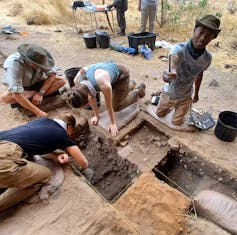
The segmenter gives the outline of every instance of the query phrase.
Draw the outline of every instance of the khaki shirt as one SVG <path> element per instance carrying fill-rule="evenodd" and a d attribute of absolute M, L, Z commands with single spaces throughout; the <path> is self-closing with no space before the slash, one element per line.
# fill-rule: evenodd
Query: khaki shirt
<path fill-rule="evenodd" d="M 24 58 L 20 53 L 16 52 L 15 52 L 8 57 L 4 63 L 4 69 L 5 71 L 2 83 L 8 87 L 8 91 L 14 93 L 21 93 L 25 90 L 24 89 L 46 79 L 49 75 L 54 74 L 55 74 L 55 71 L 51 69 L 52 70 L 46 70 L 41 68 L 37 68 L 37 70 L 32 69 L 26 62 Z"/>

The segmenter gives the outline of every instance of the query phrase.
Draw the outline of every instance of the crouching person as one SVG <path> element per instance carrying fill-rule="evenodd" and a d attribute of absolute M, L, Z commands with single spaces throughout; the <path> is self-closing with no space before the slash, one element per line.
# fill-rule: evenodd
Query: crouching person
<path fill-rule="evenodd" d="M 2 82 L 7 87 L 7 91 L 3 92 L 0 96 L 0 102 L 11 104 L 18 104 L 26 109 L 31 111 L 38 117 L 46 117 L 47 113 L 42 110 L 38 107 L 42 102 L 45 96 L 49 95 L 55 92 L 60 88 L 66 84 L 66 79 L 57 76 L 54 70 L 52 69 L 54 65 L 54 60 L 50 52 L 43 48 L 37 45 L 33 44 L 22 44 L 17 48 L 17 52 L 14 53 L 9 56 L 4 63 L 4 76 Z"/>
<path fill-rule="evenodd" d="M 33 155 L 41 155 L 50 153 L 57 149 L 65 150 L 69 154 L 64 153 L 57 156 L 59 162 L 63 164 L 68 162 L 68 154 L 72 156 L 80 166 L 85 170 L 88 166 L 87 160 L 76 144 L 71 139 L 76 122 L 75 117 L 69 114 L 65 114 L 61 119 L 50 119 L 46 117 L 31 121 L 24 125 L 0 132 L 0 187 L 8 189 L 0 195 L 0 212 L 15 205 L 33 194 L 40 189 L 43 185 L 49 181 L 52 172 L 46 167 L 29 160 L 29 157 Z"/>
<path fill-rule="evenodd" d="M 118 111 L 136 102 L 138 98 L 141 98 L 145 96 L 145 84 L 141 83 L 136 89 L 135 86 L 135 82 L 130 82 L 130 75 L 128 69 L 123 66 L 110 61 L 102 62 L 90 65 L 88 67 L 84 67 L 79 71 L 74 80 L 75 86 L 72 90 L 69 98 L 69 102 L 73 107 L 78 108 L 83 106 L 89 103 L 93 110 L 94 116 L 91 120 L 92 125 L 97 125 L 99 121 L 99 114 L 97 105 L 96 96 L 97 92 L 102 92 L 104 96 L 106 105 L 110 120 L 109 130 L 112 136 L 116 136 L 118 133 L 118 131 L 115 118 L 114 111 Z"/>

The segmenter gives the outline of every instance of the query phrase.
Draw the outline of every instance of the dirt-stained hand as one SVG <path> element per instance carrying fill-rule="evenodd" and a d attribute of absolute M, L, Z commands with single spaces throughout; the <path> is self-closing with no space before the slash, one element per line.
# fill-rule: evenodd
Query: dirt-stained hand
<path fill-rule="evenodd" d="M 109 127 L 109 131 L 114 138 L 118 133 L 117 125 L 115 124 L 110 124 Z"/>
<path fill-rule="evenodd" d="M 43 100 L 43 96 L 38 93 L 37 93 L 33 96 L 32 101 L 32 103 L 37 106 L 41 104 Z"/>
<path fill-rule="evenodd" d="M 88 169 L 84 169 L 82 172 L 85 177 L 89 180 L 91 180 L 93 178 L 94 174 L 94 170 L 90 168 L 86 168 Z"/>
<path fill-rule="evenodd" d="M 164 83 L 165 82 L 171 82 L 172 80 L 176 80 L 177 78 L 177 74 L 175 70 L 172 70 L 170 73 L 168 70 L 164 70 L 166 71 L 163 71 L 163 75 L 162 75 Z"/>
<path fill-rule="evenodd" d="M 35 113 L 37 117 L 46 117 L 49 115 L 47 113 L 41 110 L 39 110 L 39 111 Z"/>
<path fill-rule="evenodd" d="M 93 118 L 92 117 L 90 121 L 92 125 L 98 125 L 99 118 L 95 116 Z"/>
<path fill-rule="evenodd" d="M 58 161 L 62 164 L 68 163 L 69 158 L 68 154 L 64 153 L 57 156 Z"/>

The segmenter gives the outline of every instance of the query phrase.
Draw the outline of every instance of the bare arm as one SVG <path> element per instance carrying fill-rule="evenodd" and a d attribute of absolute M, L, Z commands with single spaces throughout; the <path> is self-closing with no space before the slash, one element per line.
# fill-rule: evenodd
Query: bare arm
<path fill-rule="evenodd" d="M 23 94 L 19 93 L 13 93 L 12 95 L 13 97 L 16 101 L 18 103 L 26 109 L 31 111 L 37 115 L 39 117 L 46 117 L 47 115 L 47 113 L 46 113 L 40 109 L 25 97 Z"/>
<path fill-rule="evenodd" d="M 108 113 L 110 118 L 111 124 L 115 124 L 115 118 L 113 109 L 112 98 L 112 88 L 110 84 L 105 84 L 101 90 L 103 92 L 105 99 L 105 101 Z"/>
<path fill-rule="evenodd" d="M 118 132 L 116 122 L 114 113 L 113 109 L 112 98 L 112 88 L 110 80 L 110 76 L 108 72 L 102 69 L 97 69 L 95 72 L 95 78 L 100 89 L 104 95 L 105 99 L 106 106 L 110 119 L 111 123 L 109 126 L 109 130 L 112 136 L 116 136 Z"/>
<path fill-rule="evenodd" d="M 42 103 L 43 99 L 43 96 L 46 96 L 50 94 L 55 91 L 56 91 L 61 87 L 66 84 L 66 80 L 62 78 L 61 79 L 57 78 L 54 74 L 52 74 L 45 80 L 44 81 L 42 87 L 38 90 L 40 91 L 36 92 L 32 98 L 32 103 L 37 106 Z"/>
<path fill-rule="evenodd" d="M 41 88 L 40 91 L 42 91 L 46 94 L 44 95 L 48 95 L 49 91 L 48 93 L 50 87 L 51 87 L 54 82 L 55 82 L 56 78 L 55 74 L 50 75 L 47 79 L 45 79 Z"/>
<path fill-rule="evenodd" d="M 80 69 L 80 70 L 76 75 L 73 82 L 74 82 L 75 86 L 77 86 L 80 82 L 81 75 L 83 77 L 87 76 L 86 75 L 86 72 L 88 68 L 89 67 L 84 67 Z"/>
<path fill-rule="evenodd" d="M 86 169 L 88 166 L 88 162 L 86 158 L 79 148 L 79 147 L 75 145 L 73 146 L 67 147 L 66 149 L 68 153 L 72 156 L 83 169 Z"/>
<path fill-rule="evenodd" d="M 195 81 L 194 93 L 193 102 L 194 103 L 198 102 L 199 98 L 199 91 L 201 84 L 203 76 L 203 72 L 201 72 L 198 76 Z"/>
<path fill-rule="evenodd" d="M 113 108 L 112 99 L 112 87 L 111 85 L 109 73 L 106 71 L 101 69 L 97 69 L 95 72 L 95 78 L 100 89 L 104 95 L 105 99 L 106 107 L 110 118 L 111 124 L 115 124 L 115 120 Z"/>
<path fill-rule="evenodd" d="M 141 11 L 141 0 L 139 0 L 138 3 L 138 10 Z"/>
<path fill-rule="evenodd" d="M 97 104 L 97 102 L 96 98 L 92 98 L 89 94 L 88 98 L 88 102 L 92 109 L 93 110 L 94 116 L 91 120 L 91 122 L 93 125 L 97 125 L 99 120 L 99 112 Z"/>
<path fill-rule="evenodd" d="M 52 152 L 54 153 L 49 153 L 41 156 L 43 157 L 43 158 L 52 160 L 58 164 L 63 164 L 68 163 L 68 154 L 64 153 L 56 153 Z"/>
<path fill-rule="evenodd" d="M 109 130 L 111 134 L 113 137 L 117 135 L 118 133 L 118 131 L 115 118 L 113 107 L 112 100 L 112 88 L 110 82 L 108 85 L 104 84 L 103 88 L 100 90 L 103 92 L 105 99 L 105 101 L 107 109 L 110 119 L 111 124 L 109 126 Z"/>

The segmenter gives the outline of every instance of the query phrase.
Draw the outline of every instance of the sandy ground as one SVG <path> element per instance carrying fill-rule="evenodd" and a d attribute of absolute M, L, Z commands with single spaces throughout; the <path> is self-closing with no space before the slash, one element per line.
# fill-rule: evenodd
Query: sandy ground
<path fill-rule="evenodd" d="M 203 234 L 203 231 L 209 231 L 209 234 L 228 234 L 218 228 L 209 226 L 204 223 L 199 223 L 194 220 L 185 227 L 185 214 L 190 204 L 190 200 L 179 192 L 166 185 L 159 182 L 151 172 L 143 173 L 115 204 L 109 204 L 88 184 L 84 178 L 75 176 L 69 167 L 65 167 L 65 181 L 56 198 L 50 198 L 48 202 L 31 205 L 23 204 L 11 211 L 5 219 L 0 221 L 0 228 L 1 234 L 67 234 L 190 234 Z M 4 2 L 0 1 L 1 12 L 0 25 L 2 27 L 10 24 L 20 32 L 28 32 L 29 36 L 23 36 L 16 34 L 10 35 L 0 34 L 0 62 L 4 62 L 4 57 L 16 51 L 17 46 L 23 43 L 36 43 L 50 50 L 56 61 L 56 67 L 61 69 L 62 74 L 66 68 L 81 66 L 110 59 L 123 64 L 130 68 L 131 78 L 138 82 L 145 82 L 147 86 L 147 95 L 142 101 L 150 100 L 151 93 L 162 88 L 161 72 L 168 66 L 166 61 L 161 60 L 161 56 L 167 56 L 169 50 L 161 49 L 155 49 L 153 60 L 145 60 L 140 55 L 132 56 L 107 49 L 87 49 L 81 36 L 77 34 L 75 26 L 55 25 L 45 26 L 27 25 L 19 19 L 7 15 L 7 10 L 4 6 Z M 211 112 L 216 121 L 220 112 L 226 110 L 237 111 L 237 89 L 236 68 L 225 69 L 225 63 L 236 65 L 236 50 L 231 49 L 231 43 L 226 50 L 226 44 L 225 33 L 218 40 L 223 47 L 214 47 L 217 40 L 209 45 L 214 57 L 213 64 L 204 75 L 204 79 L 200 92 L 200 101 L 193 106 L 199 110 L 207 110 Z M 161 124 L 156 123 L 157 127 L 170 136 L 174 137 L 184 149 L 191 151 L 194 155 L 214 164 L 216 168 L 229 173 L 233 179 L 237 180 L 237 154 L 236 141 L 228 143 L 223 142 L 216 138 L 212 129 L 190 133 L 177 132 L 169 129 Z M 30 118 L 23 116 L 16 110 L 12 109 L 7 105 L 0 104 L 1 117 L 0 128 L 2 130 L 13 127 L 30 120 Z M 110 42 L 127 44 L 127 37 L 112 36 Z M 64 110 L 61 109 L 48 114 L 52 118 Z M 219 86 L 209 86 L 213 78 L 217 81 Z M 165 33 L 160 37 L 164 40 L 171 37 Z M 146 169 L 139 161 L 140 169 Z M 1 77 L 4 69 L 0 68 Z M 0 85 L 0 92 L 5 88 Z M 198 223 L 198 229 L 193 228 Z M 141 141 L 138 136 L 137 142 Z M 132 25 L 129 30 L 133 30 Z"/>

